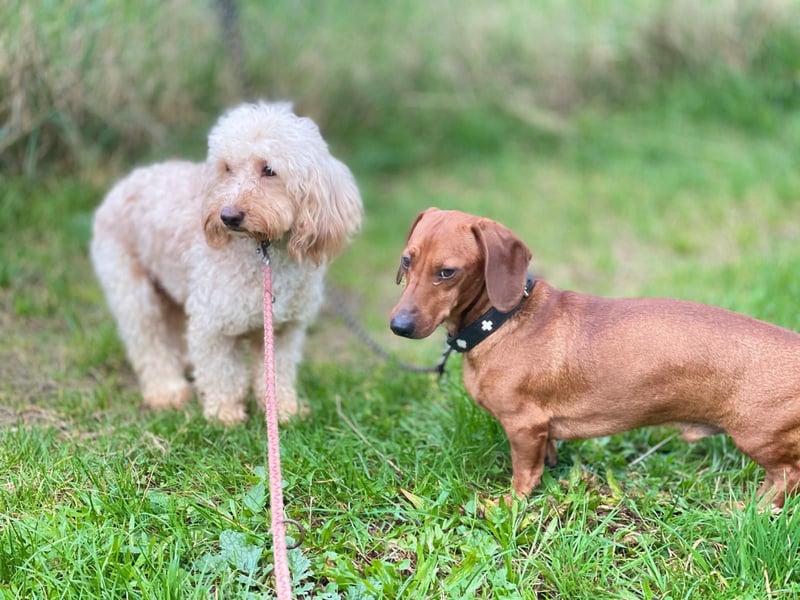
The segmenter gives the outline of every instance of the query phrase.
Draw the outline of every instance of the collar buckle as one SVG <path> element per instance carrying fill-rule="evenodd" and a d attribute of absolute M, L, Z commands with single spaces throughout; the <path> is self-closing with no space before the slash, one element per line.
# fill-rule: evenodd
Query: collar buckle
<path fill-rule="evenodd" d="M 519 303 L 509 311 L 504 313 L 493 307 L 474 321 L 452 336 L 447 336 L 447 346 L 459 353 L 467 352 L 488 337 L 498 329 L 514 314 L 520 309 L 525 299 L 528 298 L 536 282 L 535 278 L 529 275 Z"/>

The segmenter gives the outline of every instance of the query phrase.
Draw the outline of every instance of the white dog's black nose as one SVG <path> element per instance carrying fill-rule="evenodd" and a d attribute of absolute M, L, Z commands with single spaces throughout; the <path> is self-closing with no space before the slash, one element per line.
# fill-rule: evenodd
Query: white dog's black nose
<path fill-rule="evenodd" d="M 245 216 L 244 212 L 236 206 L 229 205 L 222 208 L 220 213 L 220 217 L 225 226 L 231 229 L 236 229 L 240 228 Z"/>

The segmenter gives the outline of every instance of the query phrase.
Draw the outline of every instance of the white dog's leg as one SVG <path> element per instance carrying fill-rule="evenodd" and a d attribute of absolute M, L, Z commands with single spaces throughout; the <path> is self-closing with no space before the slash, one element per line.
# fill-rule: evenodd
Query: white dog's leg
<path fill-rule="evenodd" d="M 152 408 L 180 407 L 191 398 L 191 388 L 184 375 L 184 360 L 180 337 L 167 321 L 171 309 L 166 300 L 154 286 L 144 270 L 125 248 L 114 239 L 94 237 L 91 249 L 96 272 L 108 300 L 108 304 L 116 320 L 120 336 L 124 343 L 128 357 L 140 382 L 144 403 Z"/>
<path fill-rule="evenodd" d="M 202 319 L 189 318 L 187 339 L 189 358 L 194 368 L 195 385 L 198 391 L 203 407 L 204 416 L 209 419 L 216 419 L 227 425 L 243 422 L 248 418 L 244 402 L 250 383 L 247 364 L 241 341 L 236 337 L 225 335 L 215 330 L 204 329 Z"/>
<path fill-rule="evenodd" d="M 305 336 L 305 327 L 296 323 L 281 324 L 274 333 L 275 387 L 277 409 L 279 420 L 285 422 L 298 415 L 303 416 L 308 414 L 308 407 L 302 405 L 296 394 L 296 382 L 297 366 L 302 357 L 302 348 Z M 256 359 L 253 366 L 253 387 L 256 398 L 261 407 L 265 407 L 265 372 L 263 340 L 258 342 L 253 338 L 253 343 Z"/>

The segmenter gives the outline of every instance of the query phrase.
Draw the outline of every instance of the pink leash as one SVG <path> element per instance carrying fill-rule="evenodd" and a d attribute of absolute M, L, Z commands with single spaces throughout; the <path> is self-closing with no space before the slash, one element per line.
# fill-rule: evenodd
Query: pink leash
<path fill-rule="evenodd" d="M 291 580 L 288 564 L 284 514 L 277 406 L 275 392 L 274 348 L 273 339 L 272 287 L 270 261 L 267 251 L 270 243 L 265 241 L 260 244 L 259 251 L 263 260 L 264 286 L 264 365 L 266 377 L 265 415 L 268 439 L 268 461 L 270 490 L 271 530 L 273 541 L 274 569 L 277 600 L 290 600 L 292 596 Z"/>

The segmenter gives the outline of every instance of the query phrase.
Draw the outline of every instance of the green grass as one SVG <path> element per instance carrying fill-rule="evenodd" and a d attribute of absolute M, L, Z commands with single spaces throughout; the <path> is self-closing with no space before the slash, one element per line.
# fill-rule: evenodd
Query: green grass
<path fill-rule="evenodd" d="M 331 269 L 330 280 L 372 336 L 406 361 L 431 365 L 441 349 L 442 335 L 414 342 L 390 335 L 386 317 L 400 293 L 393 280 L 409 224 L 419 211 L 431 205 L 483 214 L 511 225 L 533 249 L 532 271 L 559 286 L 597 294 L 672 296 L 713 303 L 800 331 L 800 105 L 797 36 L 779 10 L 743 15 L 729 3 L 691 5 L 635 2 L 547 3 L 536 14 L 516 1 L 493 8 L 469 4 L 454 18 L 447 3 L 365 7 L 357 16 L 335 1 L 301 14 L 288 2 L 266 7 L 245 1 L 243 27 L 253 85 L 292 98 L 322 123 L 326 138 L 359 180 L 366 206 L 365 229 Z M 52 22 L 41 16 L 54 7 L 40 1 L 12 14 L 13 27 L 0 31 L 0 50 L 25 42 L 35 66 L 11 63 L 20 78 L 0 79 L 0 92 L 29 94 L 23 108 L 48 115 L 29 130 L 0 129 L 0 226 L 0 598 L 262 598 L 272 594 L 265 427 L 258 412 L 245 425 L 228 429 L 204 421 L 195 402 L 184 412 L 146 412 L 87 257 L 92 211 L 116 175 L 145 155 L 161 160 L 181 148 L 190 159 L 204 155 L 204 135 L 228 89 L 213 45 L 214 21 L 206 9 L 183 2 L 115 12 L 103 3 L 61 3 Z M 721 435 L 689 446 L 663 427 L 560 445 L 560 461 L 528 500 L 508 507 L 496 501 L 508 491 L 511 473 L 508 445 L 501 428 L 464 393 L 456 357 L 444 382 L 400 371 L 372 356 L 328 306 L 310 335 L 299 385 L 313 416 L 281 429 L 286 513 L 309 531 L 300 549 L 289 552 L 295 588 L 302 598 L 659 598 L 790 598 L 800 596 L 800 500 L 792 500 L 778 517 L 758 512 L 754 497 L 763 472 Z M 51 62 L 39 64 L 32 40 L 48 40 Z M 169 36 L 170 27 L 193 32 L 191 36 Z M 119 39 L 139 51 L 119 54 Z M 81 85 L 62 86 L 77 72 Z"/>

